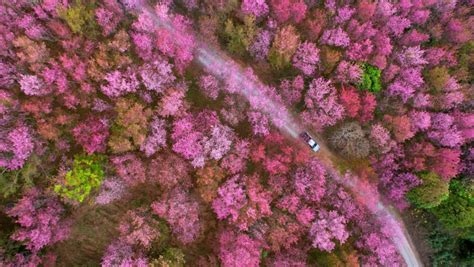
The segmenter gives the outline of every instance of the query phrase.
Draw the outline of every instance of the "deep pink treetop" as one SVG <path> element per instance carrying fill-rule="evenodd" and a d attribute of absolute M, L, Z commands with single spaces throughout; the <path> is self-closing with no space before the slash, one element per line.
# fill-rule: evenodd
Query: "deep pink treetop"
<path fill-rule="evenodd" d="M 237 233 L 232 230 L 223 230 L 219 235 L 219 257 L 223 266 L 226 267 L 235 267 L 239 266 L 258 267 L 260 263 L 260 244 L 256 241 L 251 238 L 247 235 L 243 233 Z"/>
<path fill-rule="evenodd" d="M 77 143 L 81 145 L 88 154 L 91 154 L 95 152 L 105 152 L 106 146 L 106 141 L 109 136 L 109 129 L 110 125 L 107 120 L 103 118 L 93 117 L 89 117 L 83 122 L 78 124 L 72 131 L 74 137 Z"/>
<path fill-rule="evenodd" d="M 15 218 L 15 220 L 21 227 L 10 237 L 15 240 L 25 242 L 27 248 L 35 253 L 39 251 L 46 246 L 51 245 L 68 237 L 69 233 L 69 223 L 61 219 L 64 210 L 60 202 L 54 197 L 46 195 L 35 188 L 27 191 L 25 194 L 15 206 L 7 211 L 8 216 Z"/>

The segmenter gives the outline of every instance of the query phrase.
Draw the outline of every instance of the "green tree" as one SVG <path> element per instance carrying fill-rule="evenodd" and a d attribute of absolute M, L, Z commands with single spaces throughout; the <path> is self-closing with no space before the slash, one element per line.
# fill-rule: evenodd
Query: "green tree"
<path fill-rule="evenodd" d="M 449 197 L 435 208 L 431 209 L 433 213 L 443 224 L 447 229 L 455 232 L 461 236 L 474 240 L 474 233 L 473 229 L 474 225 L 474 184 L 471 182 L 464 182 L 457 180 L 452 180 L 449 186 Z"/>
<path fill-rule="evenodd" d="M 235 25 L 233 21 L 229 19 L 225 22 L 224 33 L 225 38 L 227 42 L 227 49 L 232 53 L 240 55 L 244 55 L 248 49 L 250 45 L 256 34 L 255 17 L 251 16 L 244 16 L 244 24 L 239 24 Z"/>
<path fill-rule="evenodd" d="M 458 63 L 457 68 L 454 74 L 458 80 L 469 83 L 474 81 L 474 41 L 469 41 L 461 47 L 458 51 Z"/>
<path fill-rule="evenodd" d="M 68 25 L 74 33 L 83 34 L 89 37 L 95 36 L 98 32 L 99 27 L 98 26 L 95 19 L 95 1 L 87 1 L 75 0 L 73 4 L 67 8 L 60 8 L 58 11 L 59 17 L 65 20 Z"/>
<path fill-rule="evenodd" d="M 447 199 L 449 195 L 449 183 L 433 172 L 419 174 L 419 178 L 422 180 L 422 184 L 411 190 L 407 195 L 409 200 L 418 207 L 427 209 L 436 207 L 443 201 Z"/>
<path fill-rule="evenodd" d="M 359 83 L 358 88 L 361 89 L 367 90 L 371 92 L 379 92 L 381 89 L 381 70 L 376 67 L 369 64 L 363 64 L 362 68 L 364 71 L 362 78 L 361 83 Z"/>
<path fill-rule="evenodd" d="M 105 160 L 104 156 L 93 154 L 91 155 L 76 155 L 74 161 L 72 170 L 68 171 L 65 176 L 63 181 L 61 183 L 54 186 L 54 191 L 61 196 L 71 200 L 82 202 L 93 190 L 98 188 L 101 184 L 105 173 L 102 166 Z"/>

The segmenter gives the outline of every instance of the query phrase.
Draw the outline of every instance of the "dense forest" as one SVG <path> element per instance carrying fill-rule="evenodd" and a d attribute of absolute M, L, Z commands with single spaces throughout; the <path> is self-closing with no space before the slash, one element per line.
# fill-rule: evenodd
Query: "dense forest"
<path fill-rule="evenodd" d="M 278 266 L 410 266 L 394 236 L 394 228 L 375 211 L 377 205 L 395 216 L 410 243 L 424 266 L 474 266 L 474 0 L 149 0 L 0 0 L 0 266 L 137 266 L 166 267 L 193 266 Z M 298 135 L 307 130 L 322 147 L 314 153 Z"/>

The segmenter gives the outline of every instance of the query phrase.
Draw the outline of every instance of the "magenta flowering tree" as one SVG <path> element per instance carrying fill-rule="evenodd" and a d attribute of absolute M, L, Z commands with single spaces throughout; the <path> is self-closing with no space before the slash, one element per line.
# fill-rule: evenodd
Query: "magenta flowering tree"
<path fill-rule="evenodd" d="M 392 83 L 388 87 L 387 94 L 393 96 L 399 96 L 402 100 L 405 103 L 414 96 L 416 90 L 424 85 L 424 81 L 421 72 L 421 68 L 417 67 L 411 68 L 405 68 L 401 70 L 397 79 Z"/>
<path fill-rule="evenodd" d="M 279 23 L 284 23 L 291 19 L 295 23 L 299 23 L 304 19 L 306 15 L 307 7 L 304 1 L 300 0 L 270 0 L 271 7 L 274 14 L 276 18 Z"/>
<path fill-rule="evenodd" d="M 158 14 L 157 14 L 161 19 L 165 20 L 169 23 L 173 24 L 175 30 L 171 31 L 165 27 L 158 27 L 156 34 L 155 44 L 160 52 L 174 60 L 177 70 L 182 73 L 187 66 L 193 59 L 193 51 L 195 47 L 195 39 L 191 32 L 189 20 L 185 16 L 170 14 L 166 14 L 166 8 L 157 8 Z M 156 28 L 155 24 L 151 29 Z"/>
<path fill-rule="evenodd" d="M 219 219 L 224 219 L 229 217 L 230 222 L 236 222 L 239 216 L 240 209 L 246 205 L 248 201 L 245 193 L 244 184 L 244 179 L 241 175 L 236 175 L 226 181 L 218 190 L 218 195 L 216 199 L 212 202 L 212 207 L 218 218 Z"/>
<path fill-rule="evenodd" d="M 162 118 L 161 120 L 157 115 L 151 122 L 149 126 L 149 131 L 147 137 L 141 145 L 140 150 L 144 152 L 147 157 L 149 157 L 156 153 L 157 151 L 166 146 L 166 123 Z"/>
<path fill-rule="evenodd" d="M 420 179 L 415 175 L 411 173 L 401 173 L 397 175 L 390 178 L 392 179 L 382 181 L 388 197 L 391 201 L 393 201 L 396 207 L 401 210 L 402 210 L 409 206 L 405 198 L 407 192 L 414 188 L 422 183 Z"/>
<path fill-rule="evenodd" d="M 186 93 L 187 88 L 177 87 L 179 88 L 170 88 L 166 90 L 161 98 L 161 101 L 159 102 L 159 106 L 158 110 L 160 115 L 164 117 L 175 116 L 179 116 L 184 115 L 188 107 L 188 105 L 184 98 Z"/>
<path fill-rule="evenodd" d="M 25 126 L 19 126 L 8 131 L 8 127 L 0 132 L 0 167 L 6 168 L 10 170 L 14 170 L 19 169 L 22 167 L 33 152 L 35 145 L 31 129 Z M 7 117 L 4 119 L 8 119 Z"/>
<path fill-rule="evenodd" d="M 254 267 L 258 267 L 260 263 L 260 252 L 261 244 L 257 241 L 254 240 L 249 236 L 243 233 L 238 233 L 230 229 L 226 229 L 221 231 L 219 235 L 219 258 L 221 262 L 223 267 L 243 266 Z"/>
<path fill-rule="evenodd" d="M 218 219 L 222 220 L 227 219 L 236 225 L 242 230 L 246 230 L 257 221 L 262 218 L 272 215 L 271 207 L 272 197 L 271 192 L 266 190 L 258 181 L 258 176 L 248 176 L 235 175 L 224 183 L 218 190 L 217 195 L 212 204 L 212 208 L 217 215 Z"/>
<path fill-rule="evenodd" d="M 253 43 L 250 46 L 249 51 L 252 56 L 258 60 L 262 61 L 263 60 L 267 58 L 269 51 L 271 42 L 273 38 L 273 34 L 270 31 L 266 30 L 262 30 L 262 31 L 258 33 L 254 39 Z"/>
<path fill-rule="evenodd" d="M 338 121 L 343 118 L 344 112 L 343 106 L 339 103 L 336 90 L 329 80 L 325 80 L 324 78 L 319 78 L 313 80 L 310 84 L 304 100 L 306 109 L 302 114 L 304 121 L 320 130 L 327 126 L 333 125 Z"/>
<path fill-rule="evenodd" d="M 269 9 L 267 4 L 265 0 L 243 0 L 241 6 L 241 11 L 245 14 L 249 15 L 253 15 L 256 17 L 264 16 L 268 14 Z"/>
<path fill-rule="evenodd" d="M 414 132 L 423 131 L 427 130 L 431 125 L 431 117 L 429 113 L 425 111 L 418 111 L 414 110 L 409 113 L 409 115 L 410 119 L 412 128 Z"/>
<path fill-rule="evenodd" d="M 247 160 L 249 156 L 250 152 L 250 143 L 246 140 L 239 140 L 234 143 L 233 149 L 222 159 L 221 163 L 221 167 L 228 171 L 227 172 L 231 174 L 235 174 L 244 171 L 246 167 Z"/>
<path fill-rule="evenodd" d="M 387 22 L 386 26 L 389 32 L 395 36 L 396 37 L 400 37 L 405 29 L 410 27 L 411 25 L 411 21 L 406 18 L 404 18 L 400 16 L 391 16 Z"/>
<path fill-rule="evenodd" d="M 340 242 L 340 244 L 344 244 L 349 236 L 349 234 L 346 228 L 347 221 L 345 217 L 341 215 L 336 211 L 330 211 L 322 210 L 318 212 L 318 218 L 314 222 L 311 227 L 309 234 L 312 240 L 312 246 L 321 250 L 326 251 L 332 251 L 335 247 L 334 239 Z"/>
<path fill-rule="evenodd" d="M 152 218 L 148 210 L 144 209 L 137 209 L 135 210 L 129 210 L 124 217 L 120 223 L 118 228 L 120 235 L 121 240 L 130 245 L 135 246 L 141 247 L 145 249 L 149 249 L 153 241 L 157 240 L 160 236 L 159 228 L 156 227 L 158 222 Z"/>
<path fill-rule="evenodd" d="M 37 76 L 35 75 L 21 75 L 21 79 L 19 81 L 21 91 L 27 95 L 32 96 L 42 96 L 47 94 L 51 92 L 50 88 Z"/>
<path fill-rule="evenodd" d="M 172 68 L 173 66 L 165 60 L 156 60 L 153 62 L 142 65 L 138 72 L 142 81 L 143 85 L 149 90 L 153 91 L 157 93 L 161 93 L 168 87 L 172 85 L 176 78 L 173 73 Z"/>
<path fill-rule="evenodd" d="M 358 64 L 351 63 L 343 60 L 338 64 L 335 75 L 334 77 L 336 81 L 344 83 L 353 83 L 358 84 L 362 76 L 363 71 Z"/>
<path fill-rule="evenodd" d="M 355 12 L 355 9 L 348 6 L 345 6 L 337 9 L 337 15 L 334 20 L 336 24 L 342 24 L 348 21 L 352 16 Z"/>
<path fill-rule="evenodd" d="M 124 95 L 130 93 L 136 92 L 140 84 L 135 74 L 129 67 L 125 72 L 121 72 L 118 70 L 113 71 L 105 75 L 104 79 L 107 81 L 107 84 L 103 84 L 100 88 L 102 92 L 106 95 L 110 97 L 116 97 Z"/>
<path fill-rule="evenodd" d="M 297 194 L 301 197 L 310 202 L 319 202 L 324 195 L 325 194 L 326 172 L 324 168 L 318 160 L 314 159 L 306 163 L 305 167 L 299 167 L 293 175 L 294 181 L 294 187 Z"/>
<path fill-rule="evenodd" d="M 294 81 L 287 80 L 283 80 L 280 84 L 279 88 L 279 92 L 281 95 L 282 99 L 286 104 L 290 106 L 294 105 L 300 101 L 302 96 L 302 92 L 304 88 L 304 80 L 302 75 L 298 75 L 292 80 Z"/>
<path fill-rule="evenodd" d="M 397 55 L 398 60 L 402 66 L 419 66 L 428 63 L 424 58 L 424 50 L 421 50 L 420 46 L 411 46 L 413 47 L 408 47 L 406 48 Z"/>
<path fill-rule="evenodd" d="M 214 100 L 216 100 L 219 94 L 219 83 L 217 79 L 214 76 L 210 75 L 203 75 L 205 76 L 201 76 L 199 81 L 199 85 L 201 89 L 204 93 L 205 95 Z"/>
<path fill-rule="evenodd" d="M 350 45 L 350 39 L 347 33 L 340 27 L 339 27 L 335 29 L 329 29 L 325 31 L 324 32 L 320 40 L 320 43 L 344 48 Z"/>
<path fill-rule="evenodd" d="M 448 114 L 442 113 L 435 113 L 432 117 L 432 123 L 430 129 L 428 133 L 428 137 L 434 142 L 442 146 L 449 147 L 457 147 L 464 143 L 463 137 L 460 131 L 458 131 L 457 127 L 454 123 L 454 118 Z"/>
<path fill-rule="evenodd" d="M 149 163 L 146 176 L 149 181 L 155 182 L 159 184 L 163 189 L 168 191 L 172 189 L 177 186 L 184 188 L 190 188 L 192 185 L 190 174 L 191 166 L 182 158 L 171 152 L 167 153 L 163 152 Z"/>
<path fill-rule="evenodd" d="M 234 135 L 231 129 L 225 126 L 220 123 L 215 112 L 207 111 L 203 111 L 195 115 L 189 114 L 182 118 L 174 122 L 172 135 L 171 136 L 174 142 L 172 150 L 181 155 L 192 162 L 190 163 L 195 167 L 202 167 L 208 159 L 220 160 L 230 149 Z"/>
<path fill-rule="evenodd" d="M 184 244 L 188 244 L 196 240 L 199 236 L 202 228 L 199 216 L 200 212 L 200 208 L 198 202 L 189 195 L 191 194 L 180 188 L 176 188 L 171 191 L 164 193 L 161 199 L 153 203 L 151 206 L 155 214 L 156 214 L 167 221 L 171 227 L 173 233 L 180 242 Z"/>
<path fill-rule="evenodd" d="M 140 158 L 139 158 L 134 154 L 131 153 L 127 154 L 113 157 L 111 160 L 119 177 L 124 180 L 126 184 L 130 186 L 134 186 L 138 184 L 146 182 L 146 174 L 145 167 L 143 163 Z"/>
<path fill-rule="evenodd" d="M 264 136 L 269 134 L 269 122 L 268 117 L 260 112 L 254 111 L 252 111 L 247 113 L 248 119 L 252 126 L 252 130 L 254 135 L 260 135 Z"/>
<path fill-rule="evenodd" d="M 308 151 L 297 149 L 287 142 L 287 141 L 282 134 L 272 132 L 264 137 L 262 141 L 258 142 L 255 142 L 251 150 L 251 160 L 256 163 L 260 163 L 261 162 L 265 171 L 272 175 L 288 173 L 292 165 L 295 164 L 304 163 L 308 158 Z"/>
<path fill-rule="evenodd" d="M 104 266 L 125 266 L 148 267 L 148 259 L 144 255 L 144 253 L 133 248 L 133 246 L 127 243 L 123 240 L 119 240 L 113 241 L 107 248 L 102 258 L 101 265 Z"/>
<path fill-rule="evenodd" d="M 373 143 L 371 144 L 376 147 L 380 152 L 381 153 L 385 153 L 392 149 L 392 148 L 397 145 L 395 141 L 391 139 L 390 132 L 380 124 L 373 124 L 371 128 L 370 135 L 370 139 Z"/>
<path fill-rule="evenodd" d="M 388 237 L 378 232 L 369 232 L 364 234 L 361 240 L 356 243 L 357 246 L 364 250 L 368 251 L 371 255 L 363 258 L 363 263 L 370 265 L 374 265 L 395 266 L 401 264 L 402 260 L 398 254 L 396 248 L 393 244 L 388 238 Z"/>
<path fill-rule="evenodd" d="M 123 18 L 123 12 L 121 7 L 119 3 L 115 0 L 105 0 L 100 7 L 95 10 L 95 14 L 98 24 L 102 27 L 104 36 L 111 34 L 116 28 L 119 23 Z"/>
<path fill-rule="evenodd" d="M 21 227 L 10 237 L 15 240 L 25 242 L 27 248 L 34 253 L 36 253 L 46 246 L 51 245 L 67 238 L 69 234 L 69 222 L 62 219 L 64 210 L 57 198 L 46 195 L 35 188 L 29 189 L 15 206 L 7 211 L 8 216 L 14 218 Z"/>
<path fill-rule="evenodd" d="M 420 45 L 424 42 L 428 41 L 430 37 L 429 34 L 422 33 L 415 29 L 412 30 L 404 34 L 402 38 L 400 43 L 406 46 L 413 46 Z"/>
<path fill-rule="evenodd" d="M 95 152 L 105 152 L 107 139 L 109 136 L 109 123 L 106 118 L 93 117 L 89 117 L 83 122 L 78 124 L 72 131 L 72 133 L 77 143 L 81 145 L 88 154 L 92 154 Z"/>
<path fill-rule="evenodd" d="M 307 76 L 311 76 L 315 72 L 317 65 L 319 61 L 319 50 L 314 43 L 307 42 L 303 42 L 298 48 L 293 56 L 293 66 L 300 70 L 303 74 Z"/>
<path fill-rule="evenodd" d="M 346 54 L 347 58 L 353 61 L 367 61 L 369 57 L 372 53 L 374 51 L 374 47 L 371 40 L 369 39 L 365 39 L 365 40 L 357 42 L 351 44 L 346 52 Z"/>

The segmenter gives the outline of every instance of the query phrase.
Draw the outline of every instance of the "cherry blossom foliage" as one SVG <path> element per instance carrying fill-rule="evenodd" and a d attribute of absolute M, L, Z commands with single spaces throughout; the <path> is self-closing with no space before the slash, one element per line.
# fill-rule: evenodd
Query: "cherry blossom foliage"
<path fill-rule="evenodd" d="M 149 181 L 158 183 L 164 190 L 170 190 L 178 186 L 182 188 L 190 188 L 192 185 L 190 174 L 191 166 L 182 158 L 178 156 L 174 153 L 163 153 L 158 156 L 152 159 L 148 166 L 146 176 Z"/>
<path fill-rule="evenodd" d="M 109 123 L 106 118 L 90 117 L 83 122 L 78 124 L 72 131 L 74 137 L 77 143 L 81 145 L 88 154 L 91 154 L 95 152 L 105 152 L 106 145 L 106 141 L 109 136 Z"/>
<path fill-rule="evenodd" d="M 320 42 L 323 44 L 331 45 L 339 47 L 345 47 L 349 46 L 350 40 L 350 39 L 347 33 L 339 27 L 335 29 L 326 30 L 323 34 Z"/>
<path fill-rule="evenodd" d="M 233 132 L 229 127 L 222 125 L 219 121 L 215 112 L 207 111 L 203 111 L 195 115 L 189 114 L 182 118 L 174 122 L 172 135 L 171 136 L 174 141 L 173 147 L 173 151 L 181 155 L 186 159 L 190 160 L 192 165 L 195 167 L 200 167 L 204 166 L 205 162 L 210 159 L 219 160 L 229 151 L 233 142 L 234 136 Z"/>
<path fill-rule="evenodd" d="M 112 33 L 123 18 L 123 12 L 121 7 L 119 3 L 115 0 L 105 0 L 100 7 L 96 9 L 95 13 L 97 20 L 98 24 L 103 28 L 103 34 L 106 36 Z"/>
<path fill-rule="evenodd" d="M 241 9 L 244 14 L 251 14 L 257 17 L 263 16 L 267 14 L 269 10 L 268 6 L 265 0 L 243 0 L 242 2 Z"/>
<path fill-rule="evenodd" d="M 222 231 L 219 235 L 219 257 L 223 266 L 228 267 L 241 266 L 257 267 L 260 263 L 260 252 L 261 244 L 245 234 L 236 232 L 230 229 L 227 229 Z"/>
<path fill-rule="evenodd" d="M 134 154 L 129 153 L 124 155 L 117 156 L 112 158 L 111 161 L 115 167 L 115 169 L 118 175 L 127 185 L 132 186 L 142 183 L 146 182 L 146 176 L 145 167 L 142 161 Z"/>
<path fill-rule="evenodd" d="M 370 251 L 371 255 L 363 258 L 363 262 L 369 266 L 375 266 L 379 265 L 390 266 L 395 266 L 400 265 L 400 258 L 397 253 L 397 251 L 393 244 L 388 238 L 387 236 L 382 233 L 374 232 L 370 232 L 365 234 L 362 238 L 357 244 L 360 248 L 365 250 Z"/>
<path fill-rule="evenodd" d="M 228 218 L 228 220 L 236 224 L 242 230 L 248 229 L 256 221 L 272 214 L 270 203 L 272 202 L 271 192 L 264 189 L 255 176 L 247 177 L 248 176 L 235 175 L 226 181 L 218 190 L 217 197 L 212 203 L 212 207 L 218 218 L 222 220 Z"/>
<path fill-rule="evenodd" d="M 325 189 L 326 177 L 325 179 L 326 172 L 324 168 L 320 162 L 316 160 L 312 160 L 307 163 L 305 167 L 299 167 L 293 175 L 294 179 L 294 185 L 296 193 L 301 197 L 310 202 L 319 202 L 325 193 Z"/>
<path fill-rule="evenodd" d="M 300 45 L 297 50 L 293 57 L 293 65 L 301 71 L 304 75 L 310 76 L 314 73 L 316 68 L 319 61 L 319 50 L 314 43 L 305 42 Z"/>
<path fill-rule="evenodd" d="M 240 140 L 235 142 L 233 149 L 222 159 L 221 163 L 221 167 L 223 167 L 227 172 L 231 174 L 235 174 L 244 171 L 246 167 L 247 160 L 250 154 L 250 143 L 246 140 Z"/>
<path fill-rule="evenodd" d="M 270 47 L 271 42 L 273 38 L 273 34 L 269 31 L 267 30 L 263 30 L 259 33 L 258 33 L 253 42 L 250 46 L 249 50 L 250 54 L 258 60 L 263 60 L 267 58 Z"/>
<path fill-rule="evenodd" d="M 138 252 L 134 250 L 133 246 L 129 244 L 122 240 L 116 240 L 108 246 L 103 257 L 102 258 L 101 265 L 105 267 L 106 266 L 131 266 L 144 267 L 148 266 L 148 260 L 142 252 Z"/>
<path fill-rule="evenodd" d="M 136 92 L 140 84 L 136 75 L 134 71 L 129 68 L 124 72 L 117 70 L 111 72 L 105 75 L 105 79 L 107 82 L 107 84 L 104 84 L 100 87 L 102 92 L 106 95 L 110 97 L 116 97 L 124 95 L 128 93 L 132 93 Z"/>
<path fill-rule="evenodd" d="M 261 162 L 265 170 L 271 175 L 287 173 L 290 169 L 290 163 L 301 163 L 307 160 L 308 155 L 306 150 L 300 150 L 289 144 L 281 134 L 275 133 L 271 133 L 263 138 L 263 142 L 254 144 L 253 148 L 250 155 L 253 162 Z"/>
<path fill-rule="evenodd" d="M 156 153 L 159 149 L 166 146 L 166 124 L 164 120 L 156 116 L 151 122 L 149 126 L 149 132 L 144 142 L 140 145 L 140 150 L 143 151 L 146 156 L 149 157 Z"/>
<path fill-rule="evenodd" d="M 292 81 L 288 80 L 284 80 L 280 83 L 279 90 L 284 102 L 288 105 L 291 106 L 296 104 L 300 101 L 302 96 L 302 92 L 304 88 L 304 80 L 302 75 L 297 75 Z"/>
<path fill-rule="evenodd" d="M 185 244 L 191 243 L 197 239 L 201 230 L 201 222 L 199 217 L 200 209 L 198 202 L 191 197 L 188 192 L 180 188 L 177 188 L 164 194 L 159 201 L 154 202 L 151 207 L 152 207 L 154 213 L 163 218 L 170 224 L 173 233 L 179 241 Z"/>
<path fill-rule="evenodd" d="M 34 96 L 38 96 L 45 95 L 49 93 L 50 93 L 50 89 L 48 87 L 38 76 L 34 75 L 23 75 L 22 74 L 20 82 L 19 80 L 20 88 L 26 95 Z"/>
<path fill-rule="evenodd" d="M 434 142 L 446 147 L 456 147 L 460 145 L 464 142 L 463 137 L 461 133 L 457 128 L 457 127 L 454 123 L 454 118 L 448 114 L 442 113 L 436 113 L 438 114 L 433 114 L 432 118 L 432 122 L 430 130 L 428 133 L 428 137 Z"/>
<path fill-rule="evenodd" d="M 240 209 L 246 205 L 248 200 L 247 200 L 246 196 L 242 176 L 236 175 L 226 181 L 218 190 L 218 197 L 214 201 L 212 205 L 213 209 L 217 215 L 218 219 L 223 219 L 229 217 L 231 221 L 236 221 L 238 218 Z"/>
<path fill-rule="evenodd" d="M 342 244 L 345 243 L 349 235 L 346 229 L 347 220 L 342 216 L 337 213 L 337 211 L 330 211 L 322 210 L 318 212 L 318 217 L 312 225 L 309 233 L 312 240 L 312 246 L 321 250 L 326 251 L 331 251 L 335 248 L 335 244 L 333 239 L 338 241 Z"/>
<path fill-rule="evenodd" d="M 4 210 L 16 225 L 11 239 L 22 244 L 18 254 L 12 257 L 9 247 L 0 251 L 5 266 L 54 266 L 52 252 L 61 254 L 63 249 L 46 249 L 67 237 L 70 222 L 61 218 L 66 212 L 57 198 L 46 193 L 52 178 L 63 173 L 62 165 L 75 153 L 104 154 L 109 160 L 104 164 L 105 178 L 95 199 L 101 210 L 107 211 L 119 203 L 124 212 L 117 225 L 118 235 L 103 252 L 102 266 L 151 266 L 167 261 L 170 244 L 183 251 L 184 259 L 194 259 L 195 250 L 204 246 L 200 259 L 186 264 L 208 266 L 306 266 L 309 249 L 323 251 L 335 265 L 394 266 L 404 265 L 391 239 L 394 230 L 376 223 L 370 215 L 379 200 L 376 188 L 367 181 L 376 182 L 387 203 L 401 210 L 408 208 L 407 193 L 421 184 L 420 173 L 433 172 L 447 183 L 452 179 L 466 181 L 463 177 L 472 173 L 473 149 L 469 146 L 474 138 L 472 106 L 472 40 L 474 29 L 468 1 L 356 1 L 316 0 L 168 1 L 123 0 L 83 1 L 52 0 L 42 1 L 15 0 L 0 2 L 0 154 L 1 182 L 21 183 L 33 174 L 34 188 L 21 192 L 1 202 L 14 203 Z M 355 167 L 360 178 L 348 172 L 340 177 L 326 163 L 313 158 L 277 130 L 306 128 L 326 137 L 341 125 L 356 121 L 370 142 L 369 160 Z M 223 56 L 221 26 L 229 18 L 237 25 L 235 42 L 245 41 L 243 55 L 237 59 Z M 375 93 L 356 89 L 365 76 L 367 64 L 380 74 L 380 90 Z M 207 67 L 193 58 L 203 47 L 207 43 L 218 59 Z M 152 192 L 154 204 L 129 201 L 118 200 Z M 161 243 L 166 223 L 174 236 Z M 356 188 L 352 194 L 335 182 L 341 182 Z M 197 87 L 206 98 L 202 100 L 194 93 Z M 68 207 L 68 213 L 77 214 L 77 207 Z M 200 28 L 202 36 L 195 35 L 192 28 Z M 132 102 L 124 110 L 119 109 L 124 102 Z M 11 231 L 7 223 L 1 233 Z M 81 252 L 83 244 L 79 241 L 77 249 Z"/>
<path fill-rule="evenodd" d="M 21 168 L 32 153 L 35 146 L 34 140 L 32 134 L 32 130 L 28 127 L 24 126 L 20 126 L 9 131 L 2 131 L 0 134 L 3 135 L 0 140 L 0 151 L 3 153 L 0 157 L 0 166 L 8 169 L 13 170 Z"/>
<path fill-rule="evenodd" d="M 51 245 L 67 238 L 69 234 L 70 222 L 66 221 L 61 218 L 64 213 L 64 209 L 60 202 L 55 197 L 46 195 L 36 188 L 32 188 L 24 194 L 24 195 L 17 204 L 6 213 L 15 220 L 21 227 L 12 235 L 12 239 L 25 242 L 27 248 L 33 252 L 36 253 L 46 246 Z"/>
<path fill-rule="evenodd" d="M 141 79 L 144 86 L 149 90 L 159 93 L 163 92 L 167 87 L 172 85 L 176 78 L 173 73 L 172 68 L 173 66 L 165 60 L 157 60 L 149 64 L 145 64 L 140 68 L 139 73 Z"/>
<path fill-rule="evenodd" d="M 136 210 L 131 210 L 127 212 L 127 213 L 121 222 L 118 228 L 120 235 L 120 239 L 126 243 L 133 246 L 138 246 L 146 249 L 150 247 L 153 241 L 157 239 L 160 235 L 159 231 L 156 227 L 157 222 L 152 218 L 149 212 L 145 209 L 140 209 Z"/>
<path fill-rule="evenodd" d="M 199 83 L 200 87 L 203 91 L 205 95 L 214 100 L 216 100 L 218 96 L 219 92 L 219 83 L 217 79 L 214 76 L 210 75 L 203 75 L 205 76 L 201 76 Z"/>

